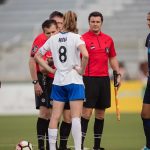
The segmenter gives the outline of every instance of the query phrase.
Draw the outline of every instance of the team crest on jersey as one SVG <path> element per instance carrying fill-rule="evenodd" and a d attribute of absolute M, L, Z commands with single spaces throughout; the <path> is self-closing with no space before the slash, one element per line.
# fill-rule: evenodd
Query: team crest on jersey
<path fill-rule="evenodd" d="M 91 42 L 90 49 L 92 50 L 96 49 L 95 48 L 94 44 L 92 43 Z"/>
<path fill-rule="evenodd" d="M 39 46 L 34 46 L 32 49 L 32 53 L 35 53 L 37 51 L 38 47 Z"/>
<path fill-rule="evenodd" d="M 90 46 L 90 49 L 93 50 L 95 49 L 95 46 L 91 45 L 93 46 Z"/>
<path fill-rule="evenodd" d="M 106 46 L 105 50 L 107 54 L 109 53 L 110 49 L 107 47 Z"/>

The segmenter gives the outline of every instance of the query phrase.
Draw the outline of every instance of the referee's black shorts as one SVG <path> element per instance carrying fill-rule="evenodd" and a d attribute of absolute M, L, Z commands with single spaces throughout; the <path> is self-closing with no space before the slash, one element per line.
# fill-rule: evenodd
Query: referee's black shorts
<path fill-rule="evenodd" d="M 39 96 L 35 95 L 36 110 L 37 109 L 41 108 L 40 107 L 40 106 L 44 106 L 48 108 L 52 108 L 52 99 L 50 99 L 50 95 L 52 86 L 53 78 L 51 78 L 47 76 L 42 74 L 43 73 L 38 72 L 37 74 L 39 83 L 43 91 L 43 93 Z"/>
<path fill-rule="evenodd" d="M 36 110 L 37 109 L 41 108 L 40 107 L 40 106 L 44 106 L 48 108 L 52 108 L 52 102 L 53 102 L 51 98 L 50 97 L 52 88 L 53 78 L 51 78 L 47 76 L 42 74 L 43 73 L 38 72 L 37 74 L 39 83 L 43 91 L 43 93 L 39 96 L 35 95 Z M 69 110 L 70 108 L 69 102 L 67 103 L 65 103 L 64 109 L 65 109 Z"/>
<path fill-rule="evenodd" d="M 108 76 L 100 77 L 92 77 L 84 76 L 83 79 L 85 86 L 85 95 L 86 99 L 84 103 L 84 107 L 88 108 L 105 109 L 110 107 L 111 105 L 111 91 L 110 78 Z"/>
<path fill-rule="evenodd" d="M 150 77 L 148 77 L 147 84 L 144 96 L 143 103 L 148 104 L 150 104 Z"/>

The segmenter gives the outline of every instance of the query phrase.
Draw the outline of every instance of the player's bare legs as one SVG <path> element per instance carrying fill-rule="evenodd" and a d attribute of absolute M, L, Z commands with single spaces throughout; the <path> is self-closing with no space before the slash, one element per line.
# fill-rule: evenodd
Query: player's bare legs
<path fill-rule="evenodd" d="M 50 150 L 56 150 L 56 144 L 58 131 L 57 126 L 58 128 L 58 123 L 63 112 L 64 106 L 64 102 L 56 101 L 54 99 L 53 103 L 53 107 L 51 116 L 51 120 L 50 122 L 48 131 L 49 137 Z"/>
<path fill-rule="evenodd" d="M 45 119 L 49 120 L 51 115 L 51 109 L 49 109 L 43 106 L 40 106 L 39 117 Z"/>
<path fill-rule="evenodd" d="M 75 150 L 81 150 L 81 123 L 80 119 L 82 111 L 83 105 L 83 101 L 81 100 L 76 100 L 74 101 L 70 101 L 71 114 L 72 120 L 72 130 L 71 128 L 72 132 L 72 135 L 74 140 Z"/>
<path fill-rule="evenodd" d="M 66 123 L 71 123 L 71 113 L 70 109 L 67 110 L 66 108 L 63 112 L 63 118 Z"/>
<path fill-rule="evenodd" d="M 93 111 L 93 108 L 87 108 L 83 107 L 82 113 L 82 117 L 86 119 L 90 119 L 91 116 Z"/>

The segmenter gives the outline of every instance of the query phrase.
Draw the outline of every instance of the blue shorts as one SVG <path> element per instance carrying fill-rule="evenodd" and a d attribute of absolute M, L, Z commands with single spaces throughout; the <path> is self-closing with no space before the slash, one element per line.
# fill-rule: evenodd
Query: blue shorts
<path fill-rule="evenodd" d="M 54 100 L 64 102 L 72 101 L 77 100 L 84 100 L 85 98 L 85 90 L 83 85 L 79 84 L 71 84 L 62 86 L 54 85 L 52 87 L 51 98 Z"/>
<path fill-rule="evenodd" d="M 150 104 L 150 77 L 148 77 L 147 84 L 144 96 L 143 103 L 148 104 Z"/>

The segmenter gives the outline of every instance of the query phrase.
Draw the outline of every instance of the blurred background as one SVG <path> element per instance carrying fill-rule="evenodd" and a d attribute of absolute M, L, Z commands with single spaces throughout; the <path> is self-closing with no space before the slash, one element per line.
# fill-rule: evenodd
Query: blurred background
<path fill-rule="evenodd" d="M 118 55 L 118 58 L 127 70 L 130 79 L 137 79 L 137 74 L 139 70 L 140 63 L 142 63 L 148 58 L 144 56 L 146 53 L 144 49 L 145 39 L 148 32 L 148 28 L 146 22 L 146 15 L 149 10 L 150 2 L 149 0 L 111 0 L 107 1 L 103 0 L 72 0 L 74 1 L 66 0 L 61 0 L 61 5 L 59 0 L 0 0 L 0 77 L 1 81 L 29 81 L 30 79 L 29 71 L 28 66 L 28 62 L 31 45 L 34 39 L 39 33 L 41 29 L 41 25 L 44 20 L 48 19 L 49 15 L 52 11 L 57 10 L 64 12 L 71 9 L 75 11 L 78 15 L 78 26 L 80 34 L 85 33 L 88 29 L 88 18 L 89 13 L 96 10 L 101 12 L 104 16 L 104 22 L 103 26 L 102 31 L 109 35 L 113 37 Z"/>
<path fill-rule="evenodd" d="M 1 83 L 0 94 L 0 134 L 1 132 L 0 140 L 0 148 L 7 150 L 6 145 L 10 149 L 9 145 L 12 146 L 20 139 L 23 129 L 25 132 L 24 137 L 29 138 L 33 136 L 32 133 L 35 128 L 33 124 L 37 117 L 26 118 L 16 118 L 15 122 L 13 118 L 7 116 L 24 115 L 31 115 L 38 114 L 38 112 L 35 108 L 34 93 L 29 72 L 28 61 L 29 59 L 31 46 L 34 39 L 41 31 L 41 24 L 48 18 L 50 13 L 55 10 L 63 12 L 70 10 L 72 10 L 76 12 L 78 16 L 78 23 L 79 33 L 81 34 L 88 31 L 88 15 L 93 11 L 100 11 L 104 17 L 104 21 L 102 29 L 103 32 L 111 36 L 114 40 L 123 80 L 122 85 L 119 91 L 119 101 L 121 114 L 124 113 L 122 116 L 122 122 L 116 125 L 116 119 L 114 122 L 114 114 L 112 117 L 112 112 L 115 113 L 114 95 L 113 84 L 112 85 L 112 107 L 107 111 L 111 113 L 106 120 L 106 133 L 104 136 L 104 145 L 108 144 L 107 140 L 109 140 L 112 145 L 108 145 L 108 148 L 112 150 L 135 150 L 140 148 L 144 143 L 142 124 L 140 121 L 140 114 L 143 95 L 145 88 L 147 72 L 147 53 L 145 49 L 145 41 L 146 37 L 149 32 L 146 21 L 146 16 L 150 9 L 150 0 L 0 0 L 0 79 Z M 29 128 L 26 128 L 26 122 L 27 118 L 31 124 Z M 110 123 L 114 129 L 114 133 L 110 134 Z M 36 143 L 36 138 L 34 134 L 34 138 L 30 142 Z M 7 144 L 9 140 L 12 142 L 13 137 L 17 138 L 11 143 Z M 9 135 L 4 131 L 9 129 Z M 110 69 L 111 79 L 112 77 L 112 72 Z M 5 148 L 1 148 L 3 144 Z M 28 132 L 31 127 L 33 128 Z M 120 148 L 116 148 L 120 145 Z M 12 124 L 10 129 L 10 124 Z"/>
<path fill-rule="evenodd" d="M 78 26 L 80 34 L 85 33 L 88 29 L 88 17 L 89 13 L 96 10 L 102 12 L 104 17 L 104 21 L 102 31 L 111 36 L 114 40 L 117 53 L 121 68 L 121 72 L 124 80 L 128 80 L 132 81 L 135 80 L 142 81 L 141 88 L 146 81 L 147 63 L 147 57 L 145 47 L 145 40 L 148 33 L 148 28 L 146 22 L 146 15 L 149 10 L 150 2 L 149 0 L 92 0 L 60 0 L 0 0 L 0 75 L 1 87 L 0 94 L 2 99 L 9 99 L 9 103 L 5 101 L 1 102 L 4 104 L 0 106 L 0 112 L 5 114 L 7 106 L 12 108 L 7 112 L 16 110 L 22 106 L 21 112 L 23 112 L 23 107 L 25 112 L 29 112 L 28 108 L 34 107 L 34 100 L 33 85 L 31 84 L 31 80 L 29 72 L 28 63 L 30 51 L 33 40 L 41 31 L 41 25 L 44 20 L 48 19 L 49 15 L 52 11 L 56 10 L 64 12 L 68 10 L 74 10 L 78 15 Z M 18 102 L 19 107 L 12 105 L 14 99 L 24 99 Z M 27 108 L 24 108 L 24 100 L 26 103 Z M 33 113 L 36 110 L 31 109 Z M 110 75 L 112 72 L 110 69 Z"/>

